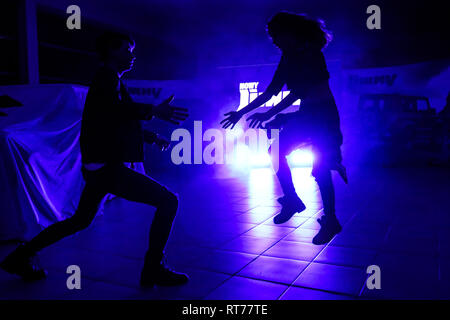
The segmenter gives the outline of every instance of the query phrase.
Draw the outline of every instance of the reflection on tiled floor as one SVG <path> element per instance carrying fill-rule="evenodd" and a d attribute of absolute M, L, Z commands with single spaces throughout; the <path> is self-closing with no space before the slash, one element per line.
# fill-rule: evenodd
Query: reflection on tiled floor
<path fill-rule="evenodd" d="M 316 220 L 322 213 L 320 194 L 309 169 L 294 169 L 297 192 L 307 205 L 307 209 L 283 225 L 274 225 L 272 218 L 281 210 L 276 200 L 280 193 L 279 188 L 270 171 L 265 169 L 253 170 L 249 175 L 231 179 L 192 178 L 187 186 L 164 178 L 170 188 L 179 194 L 180 208 L 167 249 L 168 262 L 175 269 L 189 273 L 191 280 L 187 285 L 175 288 L 140 289 L 138 283 L 154 209 L 145 205 L 115 199 L 107 203 L 104 215 L 99 216 L 89 228 L 42 251 L 40 255 L 41 262 L 49 271 L 49 279 L 29 284 L 0 271 L 0 299 L 290 299 L 443 299 L 450 298 L 450 259 L 449 172 L 442 169 L 408 168 L 378 169 L 350 173 L 350 183 L 347 187 L 336 176 L 337 215 L 345 229 L 327 245 L 317 246 L 310 243 L 320 226 Z M 73 264 L 80 266 L 82 274 L 82 290 L 68 290 L 66 268 Z M 366 285 L 367 266 L 377 264 L 381 271 L 381 290 L 369 290 Z M 0 247 L 0 260 L 16 245 L 3 243 Z"/>

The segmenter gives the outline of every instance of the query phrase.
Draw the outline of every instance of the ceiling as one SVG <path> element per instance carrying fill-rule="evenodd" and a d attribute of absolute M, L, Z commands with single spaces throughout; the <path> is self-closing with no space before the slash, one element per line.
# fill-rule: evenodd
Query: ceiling
<path fill-rule="evenodd" d="M 265 31 L 265 23 L 272 14 L 281 10 L 307 13 L 324 19 L 334 35 L 334 40 L 328 49 L 328 54 L 338 59 L 352 57 L 352 61 L 386 59 L 385 55 L 394 56 L 393 52 L 397 52 L 398 57 L 391 64 L 403 59 L 423 60 L 439 56 L 448 56 L 450 51 L 448 46 L 447 19 L 444 1 L 429 2 L 425 1 L 376 1 L 354 0 L 329 1 L 319 0 L 312 1 L 292 0 L 261 1 L 237 0 L 218 1 L 194 0 L 118 0 L 114 1 L 108 0 L 36 0 L 39 4 L 63 11 L 71 4 L 78 4 L 84 17 L 139 33 L 150 35 L 171 43 L 180 49 L 194 52 L 199 59 L 220 65 L 240 64 L 277 61 L 278 53 L 268 40 Z M 372 4 L 377 4 L 381 7 L 382 30 L 368 30 L 365 25 L 367 17 L 366 8 Z"/>

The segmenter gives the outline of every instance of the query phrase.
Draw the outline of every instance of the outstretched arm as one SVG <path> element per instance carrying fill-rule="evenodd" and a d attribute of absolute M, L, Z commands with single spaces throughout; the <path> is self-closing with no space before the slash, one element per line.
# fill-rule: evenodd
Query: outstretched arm
<path fill-rule="evenodd" d="M 240 111 L 243 115 L 248 113 L 252 111 L 268 101 L 275 95 L 277 95 L 281 90 L 285 83 L 283 73 L 282 61 L 281 60 L 274 75 L 271 82 L 264 92 L 255 99 Z"/>
<path fill-rule="evenodd" d="M 231 126 L 231 130 L 242 116 L 251 111 L 259 107 L 263 104 L 270 100 L 272 97 L 280 92 L 285 82 L 284 78 L 283 73 L 282 61 L 281 60 L 270 84 L 262 94 L 258 96 L 244 108 L 238 111 L 234 111 L 225 113 L 226 118 L 220 122 L 225 129 Z"/>
<path fill-rule="evenodd" d="M 280 102 L 269 110 L 267 111 L 267 115 L 269 119 L 284 110 L 290 106 L 296 101 L 300 98 L 299 97 L 293 93 L 291 91 L 287 96 L 283 98 L 281 102 Z"/>
<path fill-rule="evenodd" d="M 266 90 L 261 94 L 256 97 L 253 101 L 243 108 L 237 112 L 241 114 L 241 116 L 242 116 L 250 112 L 259 107 L 265 103 L 270 100 L 270 98 L 275 94 L 272 94 L 271 90 Z"/>
<path fill-rule="evenodd" d="M 128 101 L 127 103 L 126 101 L 127 107 L 127 109 L 130 110 L 131 115 L 136 119 L 143 120 L 150 120 L 155 116 L 154 111 L 155 106 L 151 104 L 134 102 L 135 101 Z"/>
<path fill-rule="evenodd" d="M 171 103 L 173 100 L 174 96 L 172 95 L 161 103 L 153 108 L 153 115 L 158 118 L 162 120 L 170 122 L 177 125 L 182 121 L 186 120 L 188 116 L 188 109 L 180 107 L 172 106 Z"/>
<path fill-rule="evenodd" d="M 220 122 L 220 123 L 224 129 L 225 129 L 231 126 L 231 129 L 233 129 L 235 125 L 242 117 L 242 116 L 251 111 L 257 108 L 261 105 L 268 101 L 271 97 L 273 95 L 269 95 L 269 92 L 266 91 L 260 95 L 244 108 L 238 111 L 233 111 L 223 114 L 227 117 Z"/>
<path fill-rule="evenodd" d="M 179 107 L 172 106 L 173 95 L 156 106 L 151 104 L 134 102 L 127 90 L 119 80 L 108 74 L 101 74 L 94 79 L 89 90 L 90 98 L 94 105 L 99 106 L 99 112 L 106 114 L 112 113 L 122 118 L 144 120 L 149 120 L 154 117 L 170 122 L 174 124 L 178 124 L 183 121 L 188 117 L 188 109 Z"/>
<path fill-rule="evenodd" d="M 251 121 L 249 125 L 249 127 L 253 128 L 258 127 L 256 128 L 261 128 L 264 122 L 270 119 L 277 114 L 284 110 L 288 107 L 292 105 L 295 101 L 299 99 L 300 98 L 291 92 L 279 103 L 268 111 L 263 113 L 256 113 L 247 118 L 247 121 Z"/>
<path fill-rule="evenodd" d="M 188 109 L 174 106 L 170 105 L 173 99 L 173 95 L 168 98 L 158 105 L 154 105 L 145 103 L 139 103 L 132 101 L 130 96 L 125 103 L 129 105 L 129 109 L 135 118 L 142 120 L 150 120 L 154 117 L 170 122 L 174 124 L 178 124 L 183 121 L 188 117 Z"/>

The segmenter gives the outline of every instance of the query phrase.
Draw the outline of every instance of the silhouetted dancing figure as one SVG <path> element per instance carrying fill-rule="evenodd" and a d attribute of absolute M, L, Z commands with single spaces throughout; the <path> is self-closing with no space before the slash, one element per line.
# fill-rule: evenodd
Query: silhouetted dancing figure
<path fill-rule="evenodd" d="M 155 216 L 150 229 L 149 244 L 140 280 L 141 286 L 166 285 L 179 285 L 188 281 L 187 275 L 175 272 L 166 267 L 164 260 L 164 248 L 169 237 L 178 206 L 177 196 L 151 178 L 126 167 L 124 163 L 142 162 L 144 157 L 143 142 L 155 143 L 162 149 L 168 148 L 169 142 L 156 134 L 142 130 L 140 120 L 148 120 L 155 117 L 177 124 L 188 117 L 186 109 L 170 106 L 173 96 L 156 106 L 133 102 L 121 80 L 122 74 L 132 68 L 135 58 L 133 51 L 135 42 L 126 35 L 110 32 L 99 37 L 97 45 L 102 64 L 95 76 L 88 91 L 82 118 L 80 144 L 83 165 L 82 173 L 86 183 L 81 195 L 77 210 L 72 217 L 54 224 L 45 229 L 30 241 L 21 245 L 2 262 L 1 267 L 8 272 L 19 275 L 26 280 L 35 280 L 45 277 L 46 272 L 31 260 L 36 252 L 56 242 L 89 226 L 93 219 L 103 198 L 110 193 L 131 201 L 145 203 L 156 207 Z"/>
<path fill-rule="evenodd" d="M 286 156 L 302 144 L 308 141 L 312 145 L 314 156 L 314 161 L 312 173 L 318 184 L 322 197 L 324 209 L 324 216 L 318 220 L 321 225 L 321 231 L 313 238 L 313 243 L 320 244 L 329 242 L 335 234 L 339 233 L 342 229 L 335 215 L 335 193 L 330 170 L 338 170 L 346 182 L 346 175 L 345 168 L 341 163 L 342 159 L 340 147 L 343 141 L 337 107 L 328 83 L 329 75 L 322 50 L 328 43 L 331 37 L 325 30 L 323 23 L 303 15 L 281 12 L 272 17 L 267 26 L 267 30 L 274 44 L 281 49 L 282 55 L 281 59 L 271 82 L 265 91 L 240 111 L 225 113 L 226 118 L 221 121 L 224 128 L 233 127 L 243 115 L 257 108 L 279 93 L 286 84 L 290 92 L 282 101 L 265 113 L 256 113 L 249 117 L 251 127 L 263 128 L 263 123 L 277 115 L 274 121 L 282 124 L 278 142 L 280 158 L 277 176 L 285 196 L 278 199 L 282 207 L 281 213 L 274 217 L 274 222 L 278 224 L 286 222 L 297 212 L 303 211 L 306 207 L 297 195 L 295 190 Z M 301 98 L 301 106 L 299 111 L 286 114 L 277 114 L 294 103 Z"/>

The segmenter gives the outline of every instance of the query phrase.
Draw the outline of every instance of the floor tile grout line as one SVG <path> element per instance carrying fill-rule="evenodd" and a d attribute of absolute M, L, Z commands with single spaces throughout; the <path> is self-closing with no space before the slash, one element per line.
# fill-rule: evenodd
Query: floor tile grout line
<path fill-rule="evenodd" d="M 356 296 L 348 293 L 322 289 L 297 285 L 294 285 L 290 286 L 289 284 L 282 282 L 272 280 L 262 279 L 244 275 L 234 275 L 241 278 L 242 278 L 254 280 L 262 282 L 266 282 L 285 286 L 308 289 L 318 291 L 329 293 L 346 296 L 352 297 Z"/>
<path fill-rule="evenodd" d="M 207 295 L 205 297 L 207 296 L 215 290 L 234 277 L 237 276 L 238 271 L 239 272 L 255 260 L 258 258 L 256 257 L 250 261 L 237 271 L 231 275 L 220 284 L 213 289 L 209 291 Z M 219 273 L 221 273 L 220 271 Z M 228 273 L 227 275 L 229 275 Z"/>
<path fill-rule="evenodd" d="M 260 255 L 256 255 L 256 257 L 254 258 L 238 270 L 228 278 L 224 280 L 224 281 L 214 288 L 209 291 L 207 295 L 205 295 L 205 298 L 210 294 L 221 286 L 226 282 L 233 278 L 233 277 L 237 276 L 238 273 L 251 263 L 257 259 Z M 269 219 L 273 217 L 276 213 L 275 213 L 260 223 L 255 225 L 254 227 L 247 230 L 239 234 L 233 238 L 232 238 L 223 244 L 218 248 L 216 249 L 221 250 L 221 248 L 228 243 L 233 241 L 241 236 L 245 233 L 253 229 L 262 224 Z M 253 208 L 245 212 L 246 213 L 250 212 L 249 211 L 255 209 Z M 231 251 L 230 249 L 230 252 L 237 252 L 235 251 Z M 259 206 L 255 207 L 256 208 Z"/>
<path fill-rule="evenodd" d="M 258 258 L 255 258 L 241 268 L 237 271 L 235 273 L 231 274 L 225 272 L 210 270 L 212 269 L 208 269 L 198 268 L 201 270 L 222 274 L 229 276 L 228 278 L 223 281 L 217 286 L 209 291 L 206 296 L 218 288 L 226 282 L 230 280 L 235 277 L 237 277 L 254 280 L 258 281 L 271 283 L 291 287 L 302 288 L 334 294 L 339 295 L 351 297 L 358 297 L 348 293 L 336 291 L 322 289 L 316 288 L 297 285 L 290 285 L 284 282 L 274 281 L 275 280 L 262 279 L 245 275 L 237 274 L 241 271 L 252 262 Z M 297 261 L 307 262 L 308 261 L 298 260 Z M 191 267 L 191 269 L 197 269 L 192 267 Z M 302 271 L 307 268 L 305 267 Z M 299 276 L 297 274 L 296 278 Z M 281 294 L 283 295 L 285 291 Z M 299 274 L 300 275 L 301 271 Z"/>
<path fill-rule="evenodd" d="M 308 267 L 312 264 L 316 257 L 322 253 L 325 248 L 327 248 L 336 236 L 336 234 L 320 251 L 316 254 L 308 264 L 302 271 L 294 280 L 291 285 L 289 285 L 287 289 L 279 296 L 277 300 L 278 300 L 292 287 L 295 282 Z M 345 228 L 345 226 L 351 219 L 345 223 L 344 226 Z M 352 219 L 356 214 L 356 213 L 352 215 Z M 318 212 L 323 211 L 323 207 L 320 211 Z"/>
<path fill-rule="evenodd" d="M 93 253 L 100 253 L 105 254 L 110 256 L 114 256 L 126 259 L 141 261 L 143 261 L 144 254 L 143 256 L 142 258 L 138 258 L 133 256 L 112 253 L 111 251 L 107 251 L 98 249 L 93 249 L 85 247 L 79 248 L 81 247 L 77 247 L 78 250 L 84 250 Z"/>
<path fill-rule="evenodd" d="M 259 254 L 258 253 L 258 257 L 262 255 L 263 255 L 264 251 L 265 252 L 274 246 L 281 241 L 291 233 L 295 231 L 295 229 L 284 236 L 279 239 L 279 240 L 275 242 L 270 246 L 264 250 Z M 256 226 L 255 227 L 248 230 L 246 232 L 251 230 L 262 224 L 273 217 L 275 214 L 273 215 Z M 236 239 L 243 234 L 242 234 L 235 238 Z M 319 212 L 324 209 L 321 209 L 317 212 Z M 256 238 L 255 236 L 254 238 Z"/>
<path fill-rule="evenodd" d="M 295 282 L 308 267 L 312 264 L 314 260 L 328 245 L 327 243 L 318 253 L 317 253 L 307 265 L 294 280 L 288 287 L 277 299 L 278 300 L 285 294 L 287 290 L 288 290 L 292 287 Z"/>
<path fill-rule="evenodd" d="M 316 213 L 311 216 L 297 227 L 293 228 L 294 230 L 289 232 L 259 254 L 253 259 L 216 287 L 209 292 L 208 294 L 213 291 L 219 287 L 228 280 L 235 276 L 247 266 L 261 256 L 268 250 L 284 239 L 290 234 L 299 228 L 305 223 L 309 220 L 312 219 L 320 213 L 324 209 L 319 209 Z M 243 235 L 249 231 L 261 225 L 265 225 L 263 224 L 274 216 L 279 212 L 277 212 L 270 216 L 266 219 L 257 224 L 253 227 L 237 235 L 221 245 L 223 245 L 236 239 Z M 308 264 L 299 274 L 296 278 L 297 279 L 300 275 L 328 245 L 327 245 L 318 252 L 315 256 Z M 121 257 L 128 259 L 136 260 L 140 261 L 142 259 L 139 258 L 114 254 L 107 252 L 105 253 Z M 105 251 L 103 250 L 99 250 L 83 248 L 81 249 L 96 252 L 102 252 L 104 255 Z M 258 204 L 257 206 L 248 210 L 242 214 L 248 213 L 250 211 L 259 207 Z M 285 293 L 283 292 L 280 297 Z M 216 249 L 219 249 L 223 247 L 220 247 Z M 265 207 L 264 205 L 260 207 Z M 264 281 L 263 279 L 259 281 Z"/>
<path fill-rule="evenodd" d="M 220 250 L 224 247 L 223 246 L 232 241 L 238 238 L 247 232 L 253 229 L 262 224 L 269 219 L 273 217 L 276 213 L 259 223 L 260 224 L 255 224 L 255 226 L 241 233 L 227 241 L 218 248 L 216 249 Z M 237 271 L 228 278 L 225 280 L 220 284 L 209 292 L 205 297 L 218 288 L 226 282 L 237 275 L 238 271 L 239 272 L 251 263 L 257 259 L 260 255 L 256 255 L 256 257 L 254 258 Z M 246 213 L 250 212 L 248 211 L 255 209 L 254 208 L 244 212 Z M 237 252 L 235 251 L 231 251 L 230 249 L 230 252 Z M 259 206 L 255 207 L 256 208 Z"/>
<path fill-rule="evenodd" d="M 262 221 L 259 223 L 255 224 L 255 226 L 239 234 L 233 238 L 228 241 L 229 242 L 230 242 L 238 238 L 246 233 L 251 230 L 261 225 L 262 225 L 270 219 L 274 217 L 279 212 L 276 212 L 266 219 Z M 297 227 L 294 228 L 296 229 L 292 231 L 286 235 L 286 236 L 297 229 L 305 223 L 314 216 L 323 211 L 323 208 L 321 208 L 312 216 L 308 217 L 308 219 L 302 223 Z M 257 205 L 257 207 L 250 209 L 244 213 L 247 213 L 252 210 L 258 207 Z M 263 205 L 262 207 L 264 207 Z"/>
<path fill-rule="evenodd" d="M 358 296 L 352 294 L 341 292 L 329 290 L 322 289 L 310 287 L 302 286 L 292 284 L 294 285 L 289 286 L 289 288 L 293 288 L 292 287 L 296 288 L 300 288 L 312 290 L 328 293 L 330 293 L 334 294 L 348 297 L 357 298 Z M 285 293 L 284 291 L 283 294 L 276 300 L 279 300 Z"/>
<path fill-rule="evenodd" d="M 313 261 L 310 261 L 306 267 L 302 270 L 293 282 L 294 283 L 297 278 L 304 272 L 312 262 Z M 268 248 L 259 255 L 261 255 L 265 252 L 271 248 L 277 243 L 278 243 L 286 237 L 288 236 L 286 235 L 283 237 L 277 242 L 275 244 Z M 278 300 L 282 297 L 285 292 L 292 286 L 292 285 L 293 284 L 289 285 L 287 289 L 283 292 L 281 294 L 277 299 Z M 320 208 L 316 214 L 316 215 L 323 211 L 323 207 L 321 210 Z M 323 248 L 317 253 L 319 254 L 326 246 Z M 314 260 L 315 256 L 314 258 L 312 260 Z"/>
<path fill-rule="evenodd" d="M 254 258 L 238 270 L 234 273 L 220 285 L 215 288 L 208 293 L 208 295 L 215 290 L 225 283 L 227 281 L 231 279 L 236 276 L 241 271 L 251 263 L 257 259 L 262 255 L 260 253 L 259 255 L 255 255 L 256 257 Z M 262 224 L 266 221 L 274 216 L 275 214 L 263 221 L 259 224 L 255 225 L 256 226 L 246 231 L 227 242 L 228 243 L 236 239 L 241 236 L 245 233 L 253 229 Z M 236 251 L 231 251 L 230 249 L 230 252 L 238 252 Z M 221 250 L 219 247 L 218 250 Z"/>
<path fill-rule="evenodd" d="M 270 246 L 259 254 L 251 261 L 243 267 L 237 272 L 239 272 L 245 267 L 249 265 L 252 262 L 259 258 L 265 252 L 281 241 L 283 239 L 290 233 L 288 233 Z M 262 224 L 267 221 L 267 220 L 272 218 L 275 214 L 273 215 L 255 226 L 255 227 L 248 230 L 246 232 L 251 230 Z M 229 241 L 230 242 L 236 239 L 242 235 L 242 234 L 238 236 Z M 236 273 L 230 278 L 230 279 L 235 276 L 236 276 Z M 320 209 L 317 213 L 318 213 L 324 209 Z M 292 230 L 291 232 L 293 232 Z M 306 267 L 305 268 L 306 270 Z"/>
<path fill-rule="evenodd" d="M 217 248 L 208 248 L 214 251 L 221 251 L 229 253 L 245 254 L 257 256 L 251 262 L 255 261 L 259 257 L 267 257 L 279 259 L 284 260 L 291 260 L 303 262 L 308 262 L 310 261 L 294 258 L 289 258 L 287 257 L 270 255 L 262 253 L 263 254 L 257 254 L 239 251 L 233 250 L 228 250 Z M 325 247 L 313 258 L 312 262 L 319 264 L 323 264 L 335 266 L 342 267 L 357 269 L 364 269 L 364 266 L 359 265 L 341 264 L 326 261 L 320 261 L 314 260 L 326 249 Z M 281 241 L 296 242 L 300 244 L 305 244 L 310 245 L 310 242 L 305 242 L 286 240 Z M 220 272 L 212 269 L 205 269 L 203 270 L 210 270 L 216 272 Z M 329 247 L 335 247 L 333 246 L 326 246 Z M 249 263 L 244 266 L 245 268 Z M 375 251 L 374 249 L 369 251 Z M 348 248 L 346 247 L 340 247 L 343 248 Z M 241 271 L 242 267 L 241 269 L 238 271 Z M 352 249 L 354 248 L 349 248 Z"/>

